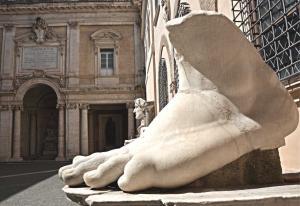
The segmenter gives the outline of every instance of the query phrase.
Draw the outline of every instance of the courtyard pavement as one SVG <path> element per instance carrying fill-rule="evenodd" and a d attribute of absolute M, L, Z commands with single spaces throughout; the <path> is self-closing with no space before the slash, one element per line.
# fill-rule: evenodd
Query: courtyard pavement
<path fill-rule="evenodd" d="M 58 169 L 62 166 L 68 164 L 67 162 L 43 161 L 34 161 L 30 162 L 6 163 L 0 163 L 0 206 L 74 206 L 78 205 L 67 200 L 62 190 L 63 184 L 59 179 L 57 173 Z"/>

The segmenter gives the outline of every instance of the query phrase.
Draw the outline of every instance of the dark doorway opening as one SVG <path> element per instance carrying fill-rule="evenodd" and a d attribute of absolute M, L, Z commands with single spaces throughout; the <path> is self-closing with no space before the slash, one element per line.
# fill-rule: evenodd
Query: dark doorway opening
<path fill-rule="evenodd" d="M 37 85 L 29 90 L 28 90 L 24 97 L 23 101 L 24 109 L 22 113 L 22 131 L 21 135 L 22 143 L 22 155 L 25 160 L 50 160 L 54 159 L 57 155 L 58 139 L 58 110 L 56 109 L 57 99 L 56 93 L 54 91 L 51 87 L 44 85 Z"/>
<path fill-rule="evenodd" d="M 121 147 L 124 143 L 127 136 L 128 130 L 127 109 L 125 104 L 113 104 L 109 105 L 90 105 L 89 114 L 89 153 L 106 151 L 117 148 Z"/>

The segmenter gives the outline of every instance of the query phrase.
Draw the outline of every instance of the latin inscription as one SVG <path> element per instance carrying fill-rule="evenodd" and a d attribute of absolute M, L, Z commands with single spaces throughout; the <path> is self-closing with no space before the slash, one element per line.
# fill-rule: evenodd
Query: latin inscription
<path fill-rule="evenodd" d="M 22 68 L 23 69 L 43 69 L 41 70 L 48 69 L 56 69 L 58 65 L 58 48 L 56 47 L 24 47 L 23 49 Z"/>

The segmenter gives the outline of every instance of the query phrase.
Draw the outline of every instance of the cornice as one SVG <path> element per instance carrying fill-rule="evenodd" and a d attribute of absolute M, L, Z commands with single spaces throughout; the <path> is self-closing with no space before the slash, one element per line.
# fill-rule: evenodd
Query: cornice
<path fill-rule="evenodd" d="M 76 2 L 78 3 L 57 3 L 53 4 L 53 3 L 26 4 L 4 5 L 0 5 L 0 12 L 2 15 L 11 14 L 33 14 L 58 13 L 72 13 L 91 12 L 104 9 L 106 10 L 110 9 L 114 10 L 131 11 L 138 11 L 138 9 L 136 5 L 130 2 L 109 2 L 111 3 L 103 2 L 95 2 L 91 3 L 91 2 L 80 3 Z"/>

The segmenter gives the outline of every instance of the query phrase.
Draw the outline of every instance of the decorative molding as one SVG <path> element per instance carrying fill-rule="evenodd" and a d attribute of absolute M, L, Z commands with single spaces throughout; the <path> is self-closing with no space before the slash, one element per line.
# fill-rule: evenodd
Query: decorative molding
<path fill-rule="evenodd" d="M 90 37 L 94 42 L 94 62 L 95 74 L 94 72 L 95 78 L 95 85 L 97 85 L 101 84 L 101 78 L 110 78 L 117 84 L 119 81 L 119 77 L 116 76 L 119 74 L 118 67 L 118 60 L 119 46 L 119 42 L 122 38 L 122 35 L 118 32 L 114 30 L 110 29 L 103 29 L 97 31 L 93 33 Z M 110 76 L 101 76 L 101 73 L 99 68 L 101 67 L 100 56 L 100 52 L 101 48 L 110 48 L 114 49 L 114 75 Z"/>
<path fill-rule="evenodd" d="M 102 2 L 79 2 L 81 3 L 76 2 L 76 4 L 62 3 L 48 4 L 47 3 L 41 4 L 36 4 L 32 5 L 30 4 L 24 5 L 20 4 L 20 5 L 16 4 L 8 6 L 6 5 L 1 5 L 0 3 L 0 13 L 3 14 L 33 14 L 31 13 L 38 14 L 44 14 L 50 12 L 56 13 L 77 12 L 91 12 L 104 9 L 118 9 L 123 10 L 123 9 L 135 11 L 138 4 L 133 4 L 133 3 L 129 1 L 127 2 L 116 2 L 112 3 Z M 133 0 L 138 2 L 140 0 Z M 46 7 L 45 4 L 46 4 L 48 5 Z"/>
<path fill-rule="evenodd" d="M 67 103 L 66 106 L 66 108 L 70 110 L 74 110 L 79 108 L 79 103 Z"/>
<path fill-rule="evenodd" d="M 62 110 L 66 107 L 66 105 L 62 103 L 58 103 L 56 106 L 57 109 Z"/>
<path fill-rule="evenodd" d="M 65 75 L 64 74 L 65 62 L 65 49 L 66 39 L 63 37 L 61 37 L 53 31 L 53 29 L 49 27 L 44 19 L 37 17 L 35 22 L 33 23 L 31 31 L 20 35 L 16 36 L 14 40 L 15 42 L 16 64 L 16 74 L 17 78 L 16 82 L 16 86 L 18 86 L 18 81 L 27 80 L 31 78 L 38 77 L 47 77 L 53 79 L 58 79 L 59 84 L 64 84 L 61 76 Z M 24 66 L 26 61 L 24 59 L 25 57 L 34 58 L 34 56 L 31 57 L 29 54 L 33 55 L 40 50 L 44 52 L 40 54 L 45 56 L 50 55 L 48 58 L 53 58 L 54 63 L 48 64 L 48 65 L 42 62 L 38 62 L 31 65 L 27 63 L 28 68 Z M 49 68 L 45 67 L 49 65 Z"/>
<path fill-rule="evenodd" d="M 79 106 L 80 109 L 84 110 L 88 110 L 90 108 L 89 105 L 90 104 L 85 103 L 81 103 Z"/>
<path fill-rule="evenodd" d="M 0 105 L 0 111 L 8 111 L 13 109 L 12 105 L 8 104 L 9 105 Z"/>
<path fill-rule="evenodd" d="M 4 24 L 3 27 L 4 27 L 6 31 L 12 31 L 14 27 L 14 25 L 12 24 Z"/>
<path fill-rule="evenodd" d="M 45 71 L 41 70 L 33 70 L 31 74 L 23 75 L 16 76 L 16 77 L 14 80 L 14 85 L 16 89 L 20 87 L 20 85 L 21 85 L 27 81 L 31 79 L 39 78 L 43 78 L 46 79 L 51 80 L 58 84 L 62 87 L 65 87 L 65 80 L 63 76 L 62 75 L 48 74 Z"/>
<path fill-rule="evenodd" d="M 23 105 L 21 104 L 14 104 L 13 106 L 12 104 L 12 109 L 16 111 L 17 110 L 23 111 L 24 109 Z"/>
<path fill-rule="evenodd" d="M 68 24 L 70 28 L 74 29 L 79 26 L 79 23 L 76 21 L 69 21 Z"/>
<path fill-rule="evenodd" d="M 142 5 L 142 1 L 144 0 L 132 0 L 134 6 L 135 6 L 139 9 L 141 9 Z"/>
<path fill-rule="evenodd" d="M 105 41 L 109 40 L 114 42 L 119 41 L 122 37 L 120 33 L 116 31 L 109 29 L 101 29 L 103 30 L 99 30 L 95 32 L 91 35 L 91 39 L 95 41 L 100 40 L 107 40 Z"/>

